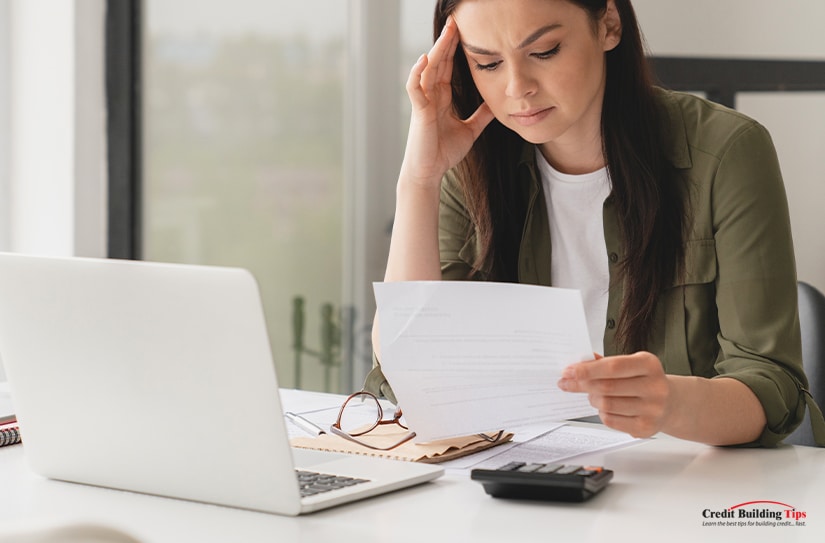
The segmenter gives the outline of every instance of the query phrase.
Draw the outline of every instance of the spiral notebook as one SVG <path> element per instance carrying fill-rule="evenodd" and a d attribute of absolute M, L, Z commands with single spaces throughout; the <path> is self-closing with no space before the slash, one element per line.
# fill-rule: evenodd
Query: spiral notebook
<path fill-rule="evenodd" d="M 0 425 L 0 447 L 21 443 L 21 438 L 19 428 L 16 424 L 9 424 L 7 425 Z"/>

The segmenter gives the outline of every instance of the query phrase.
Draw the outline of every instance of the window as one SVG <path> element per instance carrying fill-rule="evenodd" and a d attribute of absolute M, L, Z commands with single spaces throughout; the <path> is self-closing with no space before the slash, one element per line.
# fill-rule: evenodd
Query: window
<path fill-rule="evenodd" d="M 382 279 L 394 207 L 395 181 L 402 156 L 409 114 L 404 84 L 410 66 L 430 45 L 432 3 L 408 0 L 309 0 L 301 3 L 246 0 L 230 3 L 214 0 L 146 0 L 134 4 L 139 13 L 139 88 L 136 142 L 127 154 L 142 157 L 132 168 L 140 186 L 128 209 L 110 215 L 136 214 L 127 235 L 137 241 L 132 256 L 155 261 L 241 266 L 250 269 L 258 279 L 269 324 L 272 349 L 282 386 L 346 393 L 359 387 L 371 365 L 370 333 L 374 309 L 371 281 Z"/>
<path fill-rule="evenodd" d="M 232 2 L 189 0 L 149 0 L 144 3 L 143 56 L 143 148 L 141 257 L 148 260 L 238 266 L 250 269 L 258 279 L 282 385 L 333 391 L 339 390 L 338 369 L 341 363 L 340 330 L 344 169 L 344 95 L 347 71 L 346 3 L 335 0 L 314 0 L 300 3 L 247 0 Z"/>

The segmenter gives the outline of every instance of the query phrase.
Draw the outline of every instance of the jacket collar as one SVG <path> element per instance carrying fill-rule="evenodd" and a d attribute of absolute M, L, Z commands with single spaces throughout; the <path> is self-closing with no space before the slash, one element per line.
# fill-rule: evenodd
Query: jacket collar
<path fill-rule="evenodd" d="M 536 145 L 525 141 L 517 164 L 517 168 L 520 172 L 522 168 L 526 167 L 532 175 L 533 179 L 538 178 L 537 172 L 536 155 Z"/>
<path fill-rule="evenodd" d="M 687 129 L 681 108 L 672 92 L 656 87 L 656 96 L 663 110 L 666 132 L 664 136 L 666 140 L 665 154 L 675 168 L 682 169 L 692 168 L 692 163 L 687 135 Z"/>

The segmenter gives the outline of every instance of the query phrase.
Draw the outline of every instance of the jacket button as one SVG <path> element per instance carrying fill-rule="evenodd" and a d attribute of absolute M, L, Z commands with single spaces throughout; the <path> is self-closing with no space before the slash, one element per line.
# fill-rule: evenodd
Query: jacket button
<path fill-rule="evenodd" d="M 612 251 L 609 255 L 609 261 L 614 264 L 618 262 L 619 258 L 617 253 L 613 252 Z"/>
<path fill-rule="evenodd" d="M 615 328 L 615 323 L 614 319 L 611 318 L 607 320 L 607 328 L 612 330 L 613 329 Z"/>

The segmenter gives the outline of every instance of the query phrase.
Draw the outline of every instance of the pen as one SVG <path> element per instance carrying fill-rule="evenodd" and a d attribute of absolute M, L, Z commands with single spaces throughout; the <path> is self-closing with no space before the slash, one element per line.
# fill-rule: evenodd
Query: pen
<path fill-rule="evenodd" d="M 285 412 L 285 417 L 286 417 L 297 426 L 314 436 L 322 435 L 326 433 L 323 429 L 312 422 L 301 416 L 291 412 Z"/>

